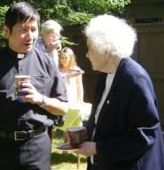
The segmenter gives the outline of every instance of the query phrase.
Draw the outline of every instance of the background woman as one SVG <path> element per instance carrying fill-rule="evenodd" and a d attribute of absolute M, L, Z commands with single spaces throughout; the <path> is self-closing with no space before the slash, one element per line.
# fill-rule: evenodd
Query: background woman
<path fill-rule="evenodd" d="M 52 58 L 55 62 L 58 67 L 58 53 L 61 49 L 62 45 L 61 44 L 60 38 L 61 36 L 61 32 L 63 29 L 61 25 L 57 22 L 54 20 L 48 20 L 41 24 L 41 36 L 37 41 L 35 47 L 41 51 L 48 54 L 48 56 Z"/>
<path fill-rule="evenodd" d="M 64 79 L 67 90 L 68 96 L 68 100 L 70 104 L 79 104 L 83 102 L 83 97 L 84 93 L 83 91 L 82 74 L 85 72 L 77 65 L 76 58 L 76 57 L 72 49 L 67 47 L 64 47 L 60 53 L 59 56 L 59 70 L 61 74 Z"/>

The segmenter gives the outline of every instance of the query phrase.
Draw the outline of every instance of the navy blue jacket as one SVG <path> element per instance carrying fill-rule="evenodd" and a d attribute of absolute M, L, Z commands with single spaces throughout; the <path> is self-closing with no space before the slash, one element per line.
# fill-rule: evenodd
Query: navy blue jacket
<path fill-rule="evenodd" d="M 163 142 L 162 138 L 159 118 L 157 105 L 157 101 L 152 82 L 148 74 L 138 63 L 128 57 L 127 59 L 122 59 L 119 65 L 112 84 L 110 92 L 109 92 L 100 112 L 98 120 L 96 125 L 94 125 L 94 119 L 94 115 L 96 107 L 100 101 L 105 85 L 105 81 L 107 74 L 101 72 L 97 85 L 95 94 L 95 102 L 93 106 L 93 112 L 91 115 L 88 125 L 88 129 L 90 140 L 94 126 L 96 127 L 96 132 L 93 140 L 96 141 L 97 154 L 94 157 L 95 166 L 91 166 L 89 159 L 88 160 L 88 170 L 92 169 L 93 170 L 164 170 L 164 155 Z"/>

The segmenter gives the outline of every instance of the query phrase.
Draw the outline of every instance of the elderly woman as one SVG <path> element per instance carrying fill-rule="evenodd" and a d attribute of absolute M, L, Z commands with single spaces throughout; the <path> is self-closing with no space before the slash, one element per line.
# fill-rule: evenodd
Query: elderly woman
<path fill-rule="evenodd" d="M 48 53 L 49 57 L 52 57 L 58 67 L 58 51 L 62 50 L 61 49 L 61 43 L 60 39 L 61 35 L 61 31 L 63 30 L 62 26 L 57 22 L 54 20 L 48 20 L 41 24 L 41 36 L 36 43 L 36 45 L 35 47 L 39 49 L 41 51 L 45 53 Z"/>
<path fill-rule="evenodd" d="M 157 101 L 152 82 L 148 74 L 143 67 L 131 58 L 136 40 L 136 34 L 133 28 L 123 20 L 114 16 L 106 14 L 92 18 L 85 30 L 88 49 L 87 56 L 91 63 L 93 70 L 99 71 L 100 73 L 95 91 L 95 95 L 92 113 L 87 126 L 89 139 L 88 141 L 84 142 L 76 152 L 88 156 L 88 170 L 164 170 L 164 151 L 157 105 Z"/>
<path fill-rule="evenodd" d="M 59 52 L 61 49 L 61 43 L 60 39 L 61 35 L 61 31 L 63 30 L 62 26 L 57 22 L 55 20 L 51 20 L 51 19 L 46 21 L 41 24 L 40 36 L 36 42 L 35 46 L 39 51 L 47 54 L 47 58 L 48 57 L 53 60 L 58 68 Z M 51 118 L 56 126 L 60 126 L 63 125 L 64 121 L 61 115 L 49 115 L 49 118 Z M 54 127 L 51 127 L 49 131 L 49 133 L 52 140 L 52 128 Z"/>

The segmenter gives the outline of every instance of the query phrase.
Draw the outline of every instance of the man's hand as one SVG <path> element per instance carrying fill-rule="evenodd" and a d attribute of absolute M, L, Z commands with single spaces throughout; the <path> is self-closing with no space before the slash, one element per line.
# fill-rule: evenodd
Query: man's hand
<path fill-rule="evenodd" d="M 30 81 L 24 81 L 23 83 L 22 81 L 21 88 L 19 91 L 20 92 L 26 94 L 26 95 L 19 96 L 20 99 L 24 102 L 28 102 L 34 104 L 38 104 L 42 102 L 43 96 L 44 95 L 40 94 L 32 84 Z"/>

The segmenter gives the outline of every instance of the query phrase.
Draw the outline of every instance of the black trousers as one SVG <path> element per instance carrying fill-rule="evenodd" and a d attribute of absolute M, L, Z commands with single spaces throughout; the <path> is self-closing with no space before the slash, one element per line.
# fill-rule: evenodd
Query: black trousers
<path fill-rule="evenodd" d="M 0 139 L 0 169 L 5 170 L 50 170 L 50 164 L 51 146 L 50 139 L 47 133 L 47 132 L 44 133 L 36 137 L 29 139 L 25 141 L 16 141 L 4 139 Z"/>

